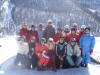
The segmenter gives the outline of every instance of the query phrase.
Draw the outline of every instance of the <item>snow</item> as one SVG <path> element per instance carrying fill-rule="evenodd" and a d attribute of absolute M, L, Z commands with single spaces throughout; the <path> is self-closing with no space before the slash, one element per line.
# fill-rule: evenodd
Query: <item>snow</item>
<path fill-rule="evenodd" d="M 62 69 L 56 71 L 58 72 L 48 71 L 43 71 L 31 70 L 23 69 L 19 67 L 14 69 L 12 64 L 14 59 L 15 59 L 15 56 L 18 50 L 17 42 L 16 40 L 16 36 L 7 36 L 4 38 L 0 38 L 0 45 L 2 45 L 2 47 L 0 47 L 0 65 L 1 63 L 0 75 L 100 75 L 100 65 L 97 64 L 92 62 L 88 64 L 90 65 L 89 66 L 88 68 L 84 68 L 80 67 L 81 68 L 76 68 Z M 100 59 L 100 52 L 99 48 L 100 42 L 100 37 L 96 37 L 96 43 L 93 55 L 92 56 L 98 57 L 99 55 L 99 61 Z"/>

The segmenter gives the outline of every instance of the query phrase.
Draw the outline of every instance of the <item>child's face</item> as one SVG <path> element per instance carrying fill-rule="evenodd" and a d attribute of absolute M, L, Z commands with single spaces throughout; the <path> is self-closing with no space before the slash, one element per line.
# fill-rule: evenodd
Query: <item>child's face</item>
<path fill-rule="evenodd" d="M 87 28 L 85 31 L 86 34 L 90 33 L 90 32 Z"/>
<path fill-rule="evenodd" d="M 31 42 L 34 43 L 35 43 L 35 39 L 31 39 Z"/>
<path fill-rule="evenodd" d="M 64 38 L 60 38 L 59 42 L 62 43 L 64 42 Z"/>
<path fill-rule="evenodd" d="M 23 42 L 24 42 L 24 38 L 21 38 L 20 41 Z"/>
<path fill-rule="evenodd" d="M 74 46 L 75 45 L 75 41 L 71 41 L 71 45 Z"/>

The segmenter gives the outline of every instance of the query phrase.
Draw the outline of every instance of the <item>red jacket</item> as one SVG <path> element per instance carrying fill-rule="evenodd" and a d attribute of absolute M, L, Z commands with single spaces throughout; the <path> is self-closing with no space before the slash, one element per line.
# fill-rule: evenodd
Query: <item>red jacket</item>
<path fill-rule="evenodd" d="M 28 32 L 28 29 L 27 28 L 24 28 L 20 29 L 20 30 L 18 34 L 20 35 L 22 35 L 26 36 Z"/>
<path fill-rule="evenodd" d="M 58 41 L 60 36 L 62 36 L 62 33 L 57 33 L 53 36 L 54 42 L 57 42 Z"/>
<path fill-rule="evenodd" d="M 43 51 L 45 51 L 47 56 L 47 45 L 46 44 L 43 46 L 40 45 L 42 44 L 37 43 L 35 49 L 35 53 L 38 58 L 44 57 L 42 55 Z"/>
<path fill-rule="evenodd" d="M 70 35 L 66 35 L 64 38 L 65 42 L 69 42 L 72 37 L 74 37 L 76 40 L 78 44 L 79 42 L 79 34 L 76 33 L 74 34 L 71 33 Z"/>
<path fill-rule="evenodd" d="M 67 30 L 64 31 L 65 35 L 69 35 L 70 34 L 70 30 L 65 31 Z"/>
<path fill-rule="evenodd" d="M 38 35 L 38 33 L 39 32 L 35 31 L 30 30 L 27 35 L 26 37 L 27 41 L 28 42 L 29 42 L 31 37 L 35 36 L 36 38 L 36 42 L 40 41 L 39 40 Z"/>

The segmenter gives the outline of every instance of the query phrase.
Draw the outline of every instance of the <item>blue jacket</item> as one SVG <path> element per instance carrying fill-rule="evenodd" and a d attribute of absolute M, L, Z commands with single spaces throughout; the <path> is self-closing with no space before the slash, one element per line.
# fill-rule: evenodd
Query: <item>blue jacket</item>
<path fill-rule="evenodd" d="M 89 34 L 83 34 L 80 39 L 79 42 L 79 48 L 85 49 L 84 48 L 86 49 L 87 47 L 88 50 L 93 49 L 95 44 L 95 40 L 94 36 L 93 36 Z"/>

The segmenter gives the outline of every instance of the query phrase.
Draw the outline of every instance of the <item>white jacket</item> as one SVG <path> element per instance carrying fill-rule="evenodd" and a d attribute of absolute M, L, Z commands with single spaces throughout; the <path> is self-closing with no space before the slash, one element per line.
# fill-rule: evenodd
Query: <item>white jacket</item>
<path fill-rule="evenodd" d="M 81 52 L 78 45 L 77 46 L 77 42 L 76 45 L 75 43 L 74 50 L 72 48 L 70 42 L 67 46 L 67 55 L 72 56 L 72 55 L 81 56 Z"/>
<path fill-rule="evenodd" d="M 19 48 L 18 53 L 27 55 L 29 51 L 29 48 L 28 43 L 24 42 L 23 43 L 19 42 L 18 41 Z"/>

